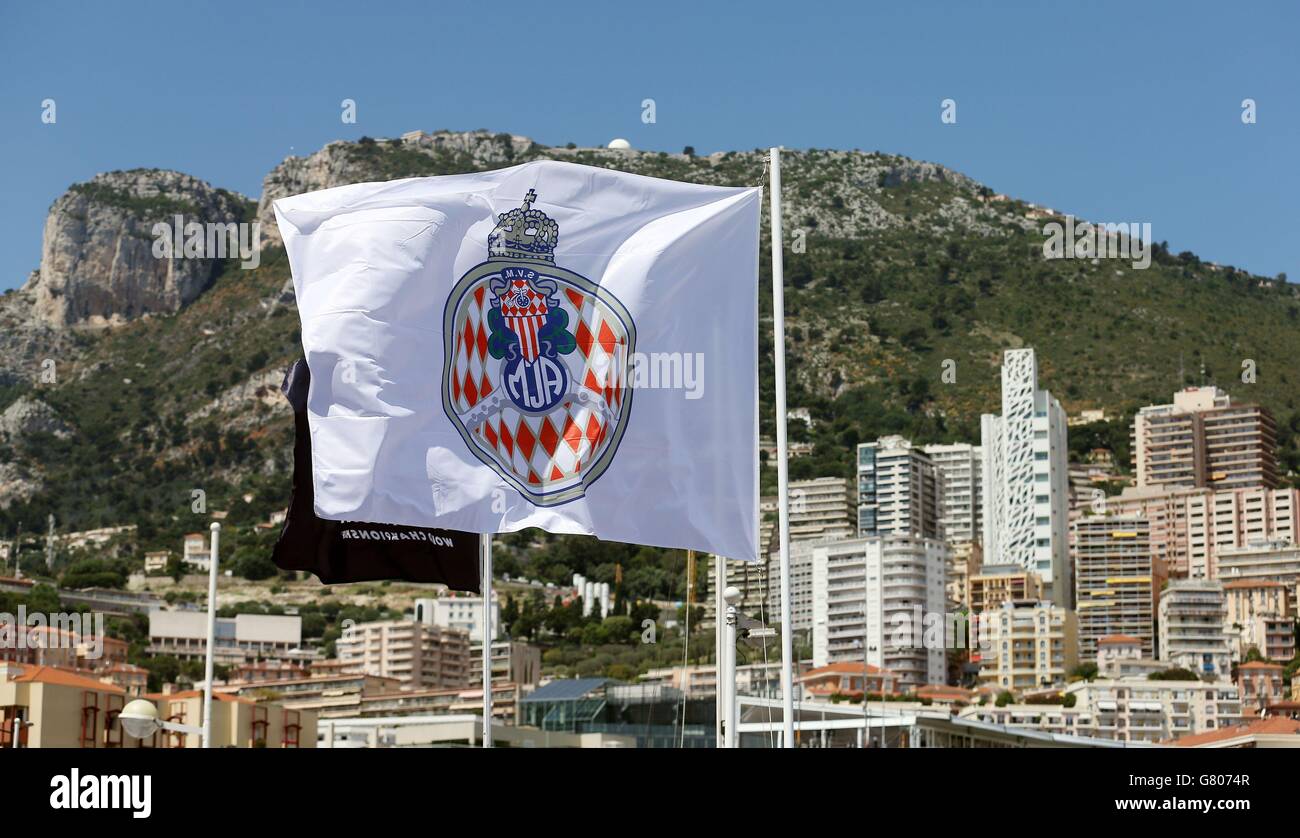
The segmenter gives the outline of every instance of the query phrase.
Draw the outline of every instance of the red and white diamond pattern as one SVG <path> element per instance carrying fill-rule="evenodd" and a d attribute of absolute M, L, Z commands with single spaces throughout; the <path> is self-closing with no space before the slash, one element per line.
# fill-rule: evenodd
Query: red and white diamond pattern
<path fill-rule="evenodd" d="M 564 489 L 579 481 L 585 469 L 600 457 L 623 410 L 628 362 L 627 337 L 619 320 L 599 299 L 566 287 L 560 294 L 561 305 L 569 316 L 569 326 L 577 341 L 578 351 L 561 357 L 571 376 L 570 396 L 546 416 L 532 416 L 519 413 L 508 399 L 503 398 L 501 410 L 470 430 L 478 445 L 519 480 L 540 495 Z M 487 311 L 490 306 L 489 276 L 471 292 L 455 322 L 456 351 L 451 371 L 452 403 L 459 414 L 466 412 L 498 389 L 500 362 L 487 356 Z M 611 412 L 604 415 L 594 399 L 583 403 L 575 396 L 579 386 L 599 395 Z"/>

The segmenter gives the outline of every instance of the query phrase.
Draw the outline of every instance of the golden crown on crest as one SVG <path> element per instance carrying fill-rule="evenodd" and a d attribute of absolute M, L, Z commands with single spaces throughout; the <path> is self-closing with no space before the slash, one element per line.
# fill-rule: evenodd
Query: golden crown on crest
<path fill-rule="evenodd" d="M 541 210 L 531 209 L 537 196 L 534 190 L 530 189 L 524 199 L 522 206 L 499 216 L 496 226 L 488 238 L 489 259 L 500 259 L 553 262 L 559 231 L 558 224 Z"/>

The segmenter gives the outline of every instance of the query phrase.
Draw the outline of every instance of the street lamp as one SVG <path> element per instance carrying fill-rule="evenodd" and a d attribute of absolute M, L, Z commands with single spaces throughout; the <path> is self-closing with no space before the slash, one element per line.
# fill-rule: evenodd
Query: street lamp
<path fill-rule="evenodd" d="M 199 735 L 203 736 L 205 732 L 204 727 L 187 725 L 159 719 L 157 707 L 151 702 L 145 699 L 137 699 L 128 703 L 118 716 L 123 730 L 128 736 L 137 739 L 146 739 L 161 730 Z"/>
<path fill-rule="evenodd" d="M 211 537 L 210 542 L 207 629 L 207 641 L 205 659 L 205 677 L 203 693 L 202 726 L 187 725 L 159 720 L 156 706 L 147 700 L 137 699 L 127 704 L 119 715 L 124 732 L 136 739 L 143 739 L 156 733 L 159 729 L 199 735 L 202 748 L 211 748 L 213 684 L 216 637 L 216 599 L 219 557 L 219 538 L 221 527 L 219 521 L 210 524 Z"/>

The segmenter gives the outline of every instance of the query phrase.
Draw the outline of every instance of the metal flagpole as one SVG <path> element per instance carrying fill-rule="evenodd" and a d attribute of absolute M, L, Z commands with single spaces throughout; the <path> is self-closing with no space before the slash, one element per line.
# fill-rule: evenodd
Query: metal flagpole
<path fill-rule="evenodd" d="M 715 747 L 725 747 L 725 730 L 724 725 L 729 715 L 729 701 L 725 679 L 726 663 L 725 620 L 726 606 L 722 596 L 727 586 L 727 570 L 723 556 L 714 554 L 713 559 L 715 565 L 714 584 L 715 628 L 715 672 L 716 692 Z"/>
<path fill-rule="evenodd" d="M 207 643 L 205 658 L 205 684 L 203 702 L 203 715 L 201 739 L 201 748 L 211 748 L 212 730 L 212 711 L 214 664 L 214 655 L 216 639 L 216 598 L 219 556 L 219 537 L 221 525 L 218 521 L 210 524 L 210 562 L 209 573 Z"/>
<path fill-rule="evenodd" d="M 720 687 L 725 683 L 728 696 L 727 705 L 727 721 L 725 733 L 725 748 L 738 748 L 738 711 L 737 692 L 735 688 L 736 674 L 736 648 L 738 615 L 737 606 L 741 598 L 741 592 L 735 586 L 729 586 L 724 590 L 723 599 L 726 605 L 724 638 L 726 646 L 726 657 L 725 678 L 721 677 L 717 680 Z"/>
<path fill-rule="evenodd" d="M 481 568 L 482 628 L 483 739 L 482 748 L 493 748 L 492 717 L 493 703 L 491 669 L 491 647 L 494 637 L 491 618 L 492 590 L 492 536 L 489 532 L 480 535 Z"/>
<path fill-rule="evenodd" d="M 791 602 L 791 577 L 789 543 L 789 511 L 786 412 L 786 384 L 783 282 L 783 241 L 781 215 L 780 148 L 771 148 L 770 182 L 771 238 L 773 297 L 776 420 L 780 556 L 780 603 L 783 709 L 783 748 L 794 748 L 793 657 Z"/>

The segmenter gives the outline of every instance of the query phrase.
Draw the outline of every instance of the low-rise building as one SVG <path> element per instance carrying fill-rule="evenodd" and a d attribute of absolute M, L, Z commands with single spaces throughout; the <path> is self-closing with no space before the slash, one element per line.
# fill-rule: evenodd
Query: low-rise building
<path fill-rule="evenodd" d="M 1167 668 L 1161 661 L 1143 657 L 1141 639 L 1124 635 L 1109 635 L 1098 639 L 1096 661 L 1099 677 L 1113 679 L 1131 677 L 1145 677 L 1149 674 L 1162 671 Z"/>
<path fill-rule="evenodd" d="M 640 676 L 639 683 L 668 687 L 678 690 L 690 698 L 714 698 L 717 693 L 717 669 L 715 664 L 696 664 L 687 666 L 677 666 L 652 669 Z M 736 670 L 736 682 L 738 694 L 757 696 L 779 696 L 781 671 L 779 662 L 737 665 Z M 793 667 L 796 682 L 806 667 L 806 662 L 796 662 Z"/>
<path fill-rule="evenodd" d="M 116 720 L 129 697 L 123 688 L 97 679 L 93 674 L 73 671 L 52 666 L 32 665 L 0 662 L 0 749 L 14 748 L 15 721 L 19 728 L 18 747 L 43 748 L 89 748 L 120 747 L 124 745 L 123 733 Z"/>
<path fill-rule="evenodd" d="M 1060 735 L 1091 736 L 1093 727 L 1091 712 L 1075 707 L 1068 707 L 1063 704 L 1040 704 L 1010 703 L 1000 707 L 993 702 L 983 704 L 969 705 L 958 711 L 957 718 Z"/>
<path fill-rule="evenodd" d="M 317 743 L 316 714 L 309 710 L 287 708 L 275 700 L 259 701 L 222 692 L 214 692 L 212 706 L 211 745 L 215 748 L 315 748 Z M 191 690 L 182 692 L 152 694 L 144 696 L 158 707 L 160 718 L 186 725 L 202 725 L 204 696 L 203 691 Z M 198 734 L 163 731 L 154 735 L 149 743 L 142 743 L 141 747 L 201 748 L 201 739 Z"/>
<path fill-rule="evenodd" d="M 978 623 L 980 635 L 979 676 L 981 683 L 1007 690 L 1020 691 L 1065 684 L 1069 672 L 1078 664 L 1078 641 L 1075 613 L 1045 601 L 1003 602 L 997 610 L 982 612 Z"/>
<path fill-rule="evenodd" d="M 529 687 L 539 685 L 542 675 L 542 661 L 540 648 L 523 641 L 502 640 L 491 643 L 491 669 L 493 681 L 503 681 Z M 481 662 L 482 642 L 472 643 L 470 654 L 471 661 Z"/>
<path fill-rule="evenodd" d="M 143 667 L 127 663 L 114 663 L 95 672 L 96 676 L 102 681 L 121 688 L 129 698 L 140 697 L 148 691 L 148 685 L 149 671 Z"/>
<path fill-rule="evenodd" d="M 236 665 L 264 659 L 291 659 L 301 654 L 301 616 L 240 614 L 230 618 L 217 617 L 214 661 L 224 665 Z M 207 637 L 207 613 L 202 611 L 170 611 L 158 609 L 149 613 L 150 639 L 148 650 L 151 655 L 167 655 L 186 660 L 202 660 L 206 657 Z"/>
<path fill-rule="evenodd" d="M 144 570 L 146 574 L 153 574 L 164 573 L 167 569 L 171 556 L 171 552 L 166 550 L 161 551 L 154 551 L 145 553 L 144 558 Z"/>
<path fill-rule="evenodd" d="M 899 680 L 895 673 L 864 663 L 840 662 L 812 669 L 798 679 L 806 694 L 815 698 L 828 698 L 834 696 L 849 698 L 862 698 L 865 681 L 867 694 L 886 695 L 899 695 Z"/>
<path fill-rule="evenodd" d="M 1075 682 L 1065 689 L 1066 696 L 1074 694 L 1076 708 L 1091 715 L 1091 723 L 1086 735 L 1123 742 L 1158 742 L 1217 729 L 1238 723 L 1241 718 L 1241 704 L 1236 686 L 1230 683 L 1195 681 L 1169 681 L 1138 678 L 1122 678 Z"/>
<path fill-rule="evenodd" d="M 1252 647 L 1269 659 L 1288 660 L 1294 657 L 1295 641 L 1293 630 L 1288 636 L 1285 626 L 1294 625 L 1295 617 L 1292 608 L 1292 596 L 1284 582 L 1267 579 L 1240 579 L 1223 583 L 1227 608 L 1227 624 L 1236 637 L 1238 659 L 1244 659 Z"/>
<path fill-rule="evenodd" d="M 1271 717 L 1174 740 L 1171 744 L 1182 747 L 1211 748 L 1300 748 L 1300 721 L 1282 717 Z"/>
<path fill-rule="evenodd" d="M 996 611 L 1005 601 L 1039 601 L 1045 598 L 1044 587 L 1038 574 L 1017 565 L 985 565 L 967 579 L 966 586 L 965 603 L 972 614 Z"/>
<path fill-rule="evenodd" d="M 210 567 L 210 551 L 206 536 L 203 532 L 186 534 L 183 538 L 182 547 L 182 561 L 187 567 L 196 572 L 207 573 Z"/>
<path fill-rule="evenodd" d="M 216 687 L 220 691 L 227 694 L 258 699 L 270 697 L 278 701 L 285 707 L 313 711 L 321 718 L 358 715 L 363 699 L 400 692 L 403 684 L 399 679 L 361 673 L 338 673 L 267 681 L 232 682 Z"/>
<path fill-rule="evenodd" d="M 1242 704 L 1243 714 L 1248 715 L 1262 716 L 1270 705 L 1285 701 L 1288 697 L 1283 674 L 1284 669 L 1282 665 L 1261 661 L 1242 663 L 1238 668 L 1236 681 Z"/>

